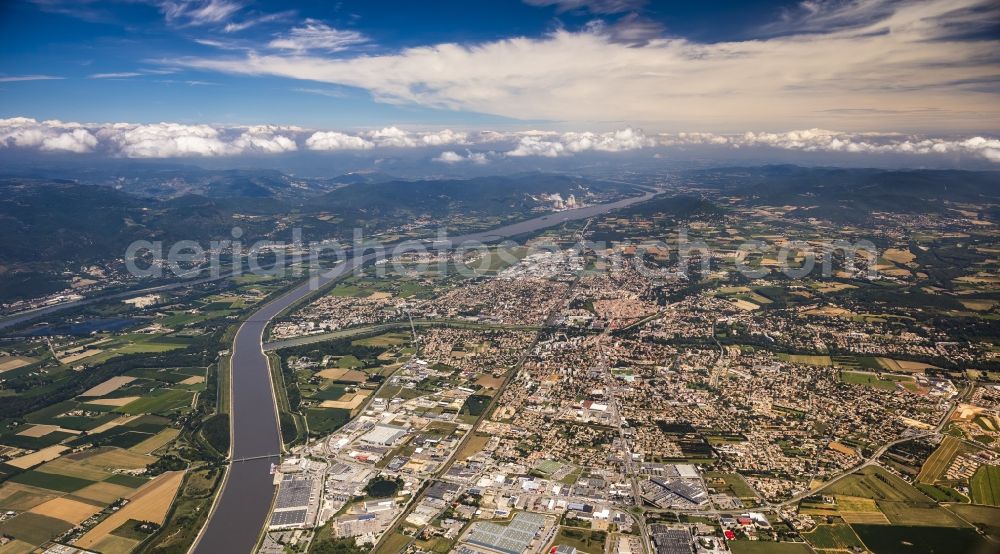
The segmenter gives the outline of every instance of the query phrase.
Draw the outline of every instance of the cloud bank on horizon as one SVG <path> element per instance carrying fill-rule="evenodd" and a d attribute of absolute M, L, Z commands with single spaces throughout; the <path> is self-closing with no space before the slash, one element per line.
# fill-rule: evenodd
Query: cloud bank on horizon
<path fill-rule="evenodd" d="M 133 158 L 247 155 L 313 151 L 374 152 L 394 148 L 428 148 L 428 159 L 443 164 L 484 164 L 499 158 L 559 158 L 581 153 L 698 147 L 723 149 L 768 148 L 808 152 L 954 155 L 1000 163 L 1000 5 L 994 0 L 768 0 L 733 14 L 710 16 L 683 29 L 692 9 L 642 0 L 535 0 L 478 6 L 476 10 L 520 10 L 513 19 L 490 27 L 478 13 L 430 14 L 411 22 L 413 4 L 381 9 L 350 1 L 322 8 L 259 0 L 24 0 L 5 15 L 59 17 L 81 35 L 65 34 L 60 52 L 88 52 L 102 41 L 126 46 L 113 49 L 114 63 L 81 57 L 75 74 L 62 59 L 45 58 L 18 73 L 17 53 L 0 57 L 0 107 L 0 147 Z M 336 116 L 324 116 L 326 106 L 335 114 L 364 113 L 371 121 L 357 125 L 339 124 Z M 246 90 L 266 82 L 270 96 L 255 102 Z M 417 124 L 398 121 L 393 115 L 421 109 Z M 500 118 L 495 132 L 476 122 L 479 115 Z M 156 48 L 136 46 L 134 33 L 155 38 Z M 90 102 L 68 103 L 65 98 L 93 89 Z M 216 121 L 238 121 L 245 126 L 205 120 L 221 106 L 226 109 Z M 717 26 L 730 29 L 702 37 L 696 28 Z M 310 110 L 299 106 L 290 94 L 311 98 Z M 48 48 L 53 40 L 34 35 L 35 46 Z M 0 42 L 15 47 L 16 32 Z M 298 125 L 255 125 L 262 120 Z M 119 25 L 123 38 L 106 30 Z M 87 120 L 135 123 L 74 123 Z M 465 24 L 475 32 L 455 34 Z M 140 114 L 120 112 L 136 105 Z"/>
<path fill-rule="evenodd" d="M 299 151 L 340 152 L 404 149 L 425 149 L 433 161 L 448 164 L 467 163 L 484 164 L 499 158 L 555 158 L 590 152 L 616 153 L 641 150 L 676 149 L 696 146 L 722 149 L 769 148 L 791 151 L 860 154 L 894 154 L 968 156 L 1000 164 L 1000 139 L 977 136 L 959 139 L 938 138 L 894 133 L 854 133 L 815 129 L 780 132 L 746 132 L 737 134 L 699 133 L 648 133 L 631 128 L 605 132 L 562 132 L 538 130 L 465 132 L 452 130 L 416 131 L 391 127 L 351 133 L 275 125 L 217 126 L 202 124 L 158 123 L 154 124 L 120 123 L 90 124 L 18 117 L 0 120 L 0 149 L 23 149 L 51 152 L 104 155 L 123 158 L 170 158 L 281 154 Z"/>

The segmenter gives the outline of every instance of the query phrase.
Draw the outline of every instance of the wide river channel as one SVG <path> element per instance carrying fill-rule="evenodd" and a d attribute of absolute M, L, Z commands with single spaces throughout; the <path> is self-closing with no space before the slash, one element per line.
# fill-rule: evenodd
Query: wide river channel
<path fill-rule="evenodd" d="M 268 362 L 262 348 L 264 329 L 273 318 L 315 290 L 353 271 L 374 259 L 374 252 L 351 258 L 313 279 L 307 281 L 261 307 L 242 324 L 234 339 L 231 362 L 231 460 L 222 489 L 205 526 L 192 548 L 198 554 L 236 553 L 245 554 L 252 551 L 265 525 L 275 491 L 270 466 L 277 462 L 282 451 L 282 443 Z M 493 242 L 554 226 L 569 221 L 588 218 L 648 200 L 657 193 L 649 191 L 641 196 L 627 198 L 620 201 L 558 212 L 483 232 L 449 238 L 454 246 L 474 241 Z"/>

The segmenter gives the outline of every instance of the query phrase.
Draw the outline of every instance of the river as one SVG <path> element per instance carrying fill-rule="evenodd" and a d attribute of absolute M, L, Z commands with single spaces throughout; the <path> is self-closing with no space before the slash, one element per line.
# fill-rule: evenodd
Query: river
<path fill-rule="evenodd" d="M 275 490 L 269 470 L 271 462 L 277 462 L 283 448 L 267 359 L 262 348 L 264 329 L 273 318 L 311 292 L 351 272 L 374 259 L 376 254 L 370 253 L 360 257 L 354 257 L 321 275 L 316 282 L 307 281 L 261 307 L 242 324 L 234 339 L 231 362 L 231 462 L 223 486 L 205 526 L 192 548 L 196 554 L 236 553 L 244 554 L 252 551 L 266 522 Z M 569 221 L 588 218 L 648 200 L 655 192 L 614 202 L 554 213 L 483 232 L 451 238 L 453 246 L 474 241 L 493 242 L 554 226 Z"/>

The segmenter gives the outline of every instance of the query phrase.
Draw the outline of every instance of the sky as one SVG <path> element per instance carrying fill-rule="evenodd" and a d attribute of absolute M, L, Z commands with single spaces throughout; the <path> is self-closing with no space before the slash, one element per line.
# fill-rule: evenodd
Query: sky
<path fill-rule="evenodd" d="M 0 5 L 0 148 L 132 158 L 166 158 L 355 151 L 375 155 L 383 149 L 422 148 L 436 163 L 485 165 L 502 158 L 559 158 L 591 152 L 657 151 L 687 147 L 727 149 L 768 148 L 787 151 L 929 156 L 1000 164 L 1000 5 L 994 0 L 798 0 L 669 2 L 609 0 L 275 2 L 244 0 L 7 0 Z"/>

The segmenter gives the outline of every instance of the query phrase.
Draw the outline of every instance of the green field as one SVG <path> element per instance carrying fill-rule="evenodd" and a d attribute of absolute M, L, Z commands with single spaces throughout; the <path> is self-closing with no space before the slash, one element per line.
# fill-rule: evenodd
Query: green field
<path fill-rule="evenodd" d="M 594 531 L 577 528 L 560 527 L 554 544 L 559 545 L 566 545 L 574 547 L 579 551 L 589 554 L 603 554 L 607 533 L 600 531 Z"/>
<path fill-rule="evenodd" d="M 544 460 L 533 469 L 547 478 L 559 470 L 563 466 L 560 462 L 553 460 Z"/>
<path fill-rule="evenodd" d="M 350 411 L 345 409 L 331 408 L 316 408 L 306 410 L 306 419 L 309 429 L 310 434 L 319 435 L 330 433 L 338 429 L 350 420 Z"/>
<path fill-rule="evenodd" d="M 62 520 L 33 513 L 23 513 L 0 524 L 0 533 L 11 536 L 23 542 L 34 545 L 40 545 L 58 536 L 70 529 L 72 525 Z"/>
<path fill-rule="evenodd" d="M 733 554 L 812 554 L 810 548 L 804 543 L 781 542 L 759 541 L 750 541 L 743 540 L 739 541 L 732 541 L 727 543 Z"/>
<path fill-rule="evenodd" d="M 380 335 L 356 340 L 351 343 L 355 345 L 382 347 L 392 346 L 407 343 L 410 339 L 409 333 L 401 332 L 391 332 Z"/>
<path fill-rule="evenodd" d="M 360 368 L 364 368 L 364 363 L 356 357 L 352 355 L 346 355 L 339 358 L 337 362 L 337 367 L 349 369 Z"/>
<path fill-rule="evenodd" d="M 739 474 L 734 473 L 712 472 L 705 472 L 705 478 L 710 481 L 717 480 L 724 482 L 724 486 L 712 482 L 712 486 L 722 490 L 722 491 L 742 499 L 751 498 L 757 498 L 757 494 Z"/>
<path fill-rule="evenodd" d="M 972 501 L 977 504 L 981 504 L 991 506 L 1000 506 L 1000 466 L 990 465 L 983 465 L 977 471 L 970 481 Z"/>
<path fill-rule="evenodd" d="M 962 451 L 964 443 L 956 438 L 949 436 L 945 436 L 938 447 L 927 459 L 922 467 L 920 472 L 917 477 L 917 481 L 921 483 L 931 484 L 936 482 L 942 477 L 956 455 Z"/>
<path fill-rule="evenodd" d="M 182 344 L 178 344 L 158 342 L 140 342 L 132 343 L 115 350 L 116 354 L 151 353 L 163 352 L 186 347 Z"/>
<path fill-rule="evenodd" d="M 397 554 L 406 550 L 406 546 L 414 539 L 406 535 L 396 532 L 394 532 L 384 540 L 379 548 L 373 551 L 373 554 Z"/>
<path fill-rule="evenodd" d="M 371 291 L 360 287 L 356 285 L 339 284 L 327 293 L 329 296 L 342 297 L 367 297 L 373 292 Z"/>
<path fill-rule="evenodd" d="M 996 539 L 1000 540 L 1000 508 L 966 504 L 949 506 L 948 509 L 954 512 L 977 527 Z"/>
<path fill-rule="evenodd" d="M 941 527 L 962 527 L 966 525 L 951 513 L 938 506 L 934 501 L 898 477 L 879 467 L 870 466 L 837 482 L 822 491 L 826 494 L 845 495 L 873 499 L 878 507 L 893 524 L 902 525 L 917 525 Z"/>
<path fill-rule="evenodd" d="M 984 540 L 969 528 L 959 529 L 946 527 L 881 525 L 853 525 L 854 529 L 866 546 L 876 554 L 956 554 L 978 552 L 989 552 L 988 548 L 979 551 L 977 547 L 985 547 Z"/>
<path fill-rule="evenodd" d="M 187 390 L 179 389 L 160 389 L 150 396 L 144 397 L 134 401 L 116 410 L 127 414 L 156 413 L 168 413 L 190 405 L 193 392 Z"/>
<path fill-rule="evenodd" d="M 878 467 L 869 466 L 857 473 L 851 475 L 835 483 L 824 489 L 823 493 L 870 498 L 875 500 L 904 501 L 924 501 L 928 500 L 925 496 L 911 486 L 894 475 Z"/>
<path fill-rule="evenodd" d="M 845 383 L 866 385 L 885 390 L 894 390 L 898 383 L 902 383 L 906 386 L 913 383 L 911 378 L 889 375 L 884 375 L 880 376 L 873 373 L 846 371 L 842 371 L 840 375 L 840 380 Z"/>
<path fill-rule="evenodd" d="M 10 481 L 46 489 L 69 493 L 80 489 L 93 483 L 95 481 L 64 475 L 59 475 L 37 471 L 30 471 L 14 476 Z"/>
<path fill-rule="evenodd" d="M 137 488 L 149 481 L 148 479 L 132 475 L 124 474 L 116 474 L 105 479 L 106 482 L 133 488 Z"/>
<path fill-rule="evenodd" d="M 843 549 L 857 547 L 864 548 L 860 540 L 848 524 L 833 524 L 831 525 L 818 525 L 813 531 L 803 534 L 804 538 L 817 549 Z"/>
<path fill-rule="evenodd" d="M 957 491 L 944 485 L 931 485 L 919 483 L 916 486 L 918 490 L 929 496 L 939 502 L 960 503 L 969 501 L 969 499 Z"/>
<path fill-rule="evenodd" d="M 206 371 L 205 368 L 182 367 L 176 368 L 140 368 L 128 371 L 125 375 L 143 379 L 154 380 L 169 384 L 174 384 L 193 376 L 204 376 Z"/>
<path fill-rule="evenodd" d="M 478 417 L 483 413 L 490 401 L 490 397 L 479 395 L 471 395 L 466 400 L 462 408 L 460 413 Z"/>

